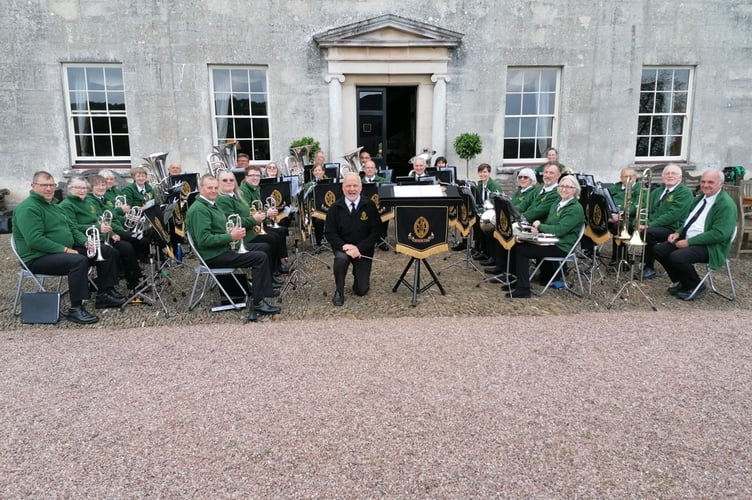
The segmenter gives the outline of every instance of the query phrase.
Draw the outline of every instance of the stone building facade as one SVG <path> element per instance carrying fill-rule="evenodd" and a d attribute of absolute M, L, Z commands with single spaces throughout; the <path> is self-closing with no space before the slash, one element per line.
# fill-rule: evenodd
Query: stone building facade
<path fill-rule="evenodd" d="M 155 0 L 11 0 L 0 15 L 0 100 L 4 118 L 0 123 L 0 188 L 10 188 L 12 202 L 25 197 L 32 172 L 44 168 L 60 179 L 66 169 L 105 166 L 126 169 L 153 152 L 165 151 L 188 170 L 206 171 L 205 158 L 218 141 L 238 138 L 255 163 L 284 159 L 291 142 L 304 136 L 316 139 L 331 161 L 342 162 L 342 155 L 363 143 L 386 163 L 401 164 L 424 148 L 448 157 L 464 178 L 466 163 L 453 151 L 453 138 L 466 131 L 480 134 L 484 151 L 469 162 L 470 176 L 481 161 L 497 167 L 541 164 L 546 145 L 558 147 L 564 164 L 608 182 L 617 180 L 619 168 L 634 163 L 686 162 L 702 167 L 744 164 L 749 153 L 747 127 L 752 117 L 752 4 L 747 0 L 623 1 L 492 0 L 435 2 L 408 0 L 396 4 L 382 1 L 320 2 L 307 1 Z"/>

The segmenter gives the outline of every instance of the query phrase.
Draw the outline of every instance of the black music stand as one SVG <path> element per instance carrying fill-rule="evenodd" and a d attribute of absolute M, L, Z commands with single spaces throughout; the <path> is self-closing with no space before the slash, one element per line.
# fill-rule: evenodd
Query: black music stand
<path fill-rule="evenodd" d="M 363 183 L 362 186 L 361 197 L 369 199 L 376 205 L 379 216 L 382 217 L 387 212 L 386 207 L 381 207 L 378 191 L 379 184 L 373 183 Z M 388 238 L 386 234 L 381 238 L 377 244 L 383 244 L 390 248 L 388 249 L 394 250 L 394 247 L 388 242 Z M 388 220 L 384 222 L 388 225 Z"/>
<path fill-rule="evenodd" d="M 144 218 L 152 230 L 153 237 L 151 243 L 152 254 L 149 259 L 149 271 L 146 278 L 139 283 L 121 307 L 121 310 L 127 305 L 136 300 L 149 305 L 160 304 L 165 318 L 172 317 L 161 296 L 161 288 L 164 282 L 169 282 L 169 272 L 165 269 L 169 264 L 170 259 L 160 260 L 160 247 L 170 252 L 170 236 L 165 227 L 160 210 L 155 205 L 143 211 Z"/>
<path fill-rule="evenodd" d="M 474 227 L 479 216 L 474 195 L 469 187 L 460 187 L 459 189 L 462 199 L 462 204 L 455 209 L 456 217 L 450 217 L 450 224 L 454 227 L 455 231 L 459 231 L 462 239 L 467 238 L 466 248 L 463 253 L 463 257 L 443 268 L 436 274 L 440 274 L 445 270 L 460 265 L 464 263 L 466 269 L 471 268 L 483 276 L 484 271 L 477 266 L 472 257 L 472 251 L 474 244 Z M 446 260 L 451 257 L 445 257 Z"/>
<path fill-rule="evenodd" d="M 491 276 L 480 281 L 476 285 L 477 288 L 483 283 L 491 282 L 500 284 L 511 292 L 511 287 L 516 281 L 516 276 L 510 272 L 510 268 L 512 249 L 516 243 L 514 236 L 514 223 L 524 219 L 518 210 L 509 199 L 503 196 L 494 196 L 493 200 L 496 222 L 494 229 L 494 237 L 497 241 L 506 251 L 507 255 L 505 272 Z"/>

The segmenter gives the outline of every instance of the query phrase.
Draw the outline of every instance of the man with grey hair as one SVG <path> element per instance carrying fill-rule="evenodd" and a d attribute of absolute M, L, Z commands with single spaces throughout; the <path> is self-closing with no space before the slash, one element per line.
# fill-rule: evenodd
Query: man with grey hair
<path fill-rule="evenodd" d="M 647 226 L 641 225 L 638 230 L 645 231 L 644 265 L 642 272 L 642 279 L 651 279 L 657 276 L 654 266 L 655 257 L 653 249 L 657 244 L 665 241 L 669 235 L 679 230 L 691 207 L 693 196 L 691 191 L 682 182 L 682 170 L 678 165 L 669 164 L 662 170 L 661 177 L 664 187 L 657 188 L 650 193 L 650 203 Z M 638 212 L 636 218 L 641 217 Z"/>
<path fill-rule="evenodd" d="M 723 189 L 724 176 L 722 171 L 713 169 L 703 173 L 700 186 L 703 194 L 696 197 L 685 220 L 680 229 L 668 235 L 667 240 L 656 245 L 655 250 L 656 258 L 667 272 L 672 282 L 668 292 L 685 301 L 703 294 L 706 290 L 703 285 L 693 297 L 692 292 L 701 281 L 694 267 L 695 263 L 707 262 L 712 269 L 717 269 L 723 266 L 729 251 L 737 220 L 737 212 L 736 205 L 730 196 Z"/>

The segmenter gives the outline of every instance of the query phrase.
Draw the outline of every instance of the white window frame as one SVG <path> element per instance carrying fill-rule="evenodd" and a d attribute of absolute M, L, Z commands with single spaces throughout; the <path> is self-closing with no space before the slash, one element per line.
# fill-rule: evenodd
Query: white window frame
<path fill-rule="evenodd" d="M 524 140 L 534 140 L 538 145 L 533 152 L 542 154 L 550 147 L 556 147 L 558 139 L 558 127 L 560 112 L 562 67 L 508 67 L 505 89 L 504 146 L 504 164 L 517 165 L 540 163 L 545 162 L 545 156 L 526 157 L 520 158 L 520 143 Z M 540 84 L 542 72 L 555 72 L 555 90 L 543 91 Z M 512 79 L 520 79 L 520 73 L 524 81 L 530 81 L 530 75 L 537 72 L 537 82 L 533 91 L 524 85 L 510 89 Z M 555 98 L 551 112 L 541 113 L 541 106 L 542 98 Z M 525 113 L 525 97 L 534 99 L 535 105 L 535 113 Z M 508 139 L 517 140 L 517 149 L 511 155 L 507 144 Z M 514 96 L 518 96 L 520 105 L 517 109 L 507 109 Z M 551 131 L 541 130 L 549 119 Z M 532 127 L 532 134 L 525 134 L 523 128 L 529 131 Z M 510 126 L 512 122 L 517 122 L 515 130 Z M 524 128 L 523 123 L 531 124 Z M 539 144 L 543 139 L 544 145 Z"/>
<path fill-rule="evenodd" d="M 268 78 L 268 66 L 259 66 L 212 65 L 208 67 L 210 91 L 213 144 L 217 144 L 221 142 L 240 142 L 253 144 L 267 142 L 268 157 L 258 157 L 253 146 L 250 151 L 245 148 L 236 149 L 238 153 L 245 153 L 249 155 L 251 164 L 265 164 L 271 161 L 273 157 L 270 112 L 271 105 Z M 248 75 L 249 89 L 248 95 L 249 99 L 249 115 L 241 114 L 235 114 L 232 99 L 228 99 L 226 109 L 218 113 L 217 106 L 218 96 L 230 96 L 234 93 L 232 87 L 229 92 L 224 89 L 215 89 L 215 71 L 227 71 L 230 75 L 245 71 Z M 231 131 L 226 129 L 224 133 L 219 129 L 220 118 L 230 119 L 247 118 L 251 121 L 251 131 L 249 136 L 239 136 L 237 128 L 233 126 Z M 264 95 L 266 105 L 266 114 L 253 114 L 252 95 Z M 250 77 L 251 71 L 256 72 L 263 72 L 263 91 L 254 90 Z M 257 136 L 254 128 L 254 120 L 265 120 L 269 137 Z M 247 92 L 239 92 L 243 95 Z"/>
<path fill-rule="evenodd" d="M 635 148 L 635 160 L 641 162 L 685 161 L 688 153 L 695 72 L 693 67 L 685 66 L 643 66 L 640 76 L 640 91 L 638 105 L 638 117 Z M 648 74 L 654 72 L 671 73 L 670 88 L 659 88 L 660 81 L 667 83 L 665 79 L 656 78 L 652 89 L 646 87 L 643 82 Z M 663 139 L 663 154 L 659 155 L 651 154 L 638 156 L 639 148 L 648 147 L 648 153 L 652 153 L 653 141 Z M 672 154 L 667 150 L 666 139 L 672 137 L 681 137 L 681 146 L 677 154 Z M 676 71 L 684 71 L 689 72 L 685 89 L 676 84 Z M 661 94 L 671 98 L 669 104 L 661 109 L 655 109 L 659 102 L 657 98 Z M 666 128 L 677 120 L 682 120 L 681 133 Z M 647 112 L 644 108 L 646 104 L 652 105 L 652 110 Z M 656 130 L 662 125 L 663 131 Z M 658 124 L 655 119 L 662 119 Z"/>
<path fill-rule="evenodd" d="M 64 63 L 63 68 L 64 96 L 70 155 L 74 164 L 123 163 L 130 164 L 130 142 L 128 122 L 124 72 L 121 64 L 97 63 Z M 79 128 L 88 126 L 89 132 L 85 135 L 98 136 L 101 141 L 104 136 L 109 137 L 110 150 L 113 154 L 116 148 L 115 142 L 126 141 L 128 155 L 108 155 L 96 154 L 96 141 L 92 140 L 90 146 L 92 155 L 79 154 L 77 138 L 85 134 L 76 133 L 77 124 Z M 85 81 L 72 85 L 69 76 L 69 69 L 84 68 Z M 120 71 L 120 86 L 113 86 L 107 80 L 108 69 L 116 69 Z M 72 93 L 83 99 L 79 104 L 86 102 L 86 110 L 72 110 Z M 102 71 L 104 75 L 104 80 L 101 88 L 95 88 L 93 70 Z M 96 132 L 92 125 L 96 119 L 102 124 L 106 118 L 109 132 Z M 88 104 L 104 97 L 105 109 L 91 109 Z M 123 110 L 113 109 L 107 104 L 122 100 Z M 113 131 L 112 125 L 118 123 L 125 125 L 125 131 Z"/>

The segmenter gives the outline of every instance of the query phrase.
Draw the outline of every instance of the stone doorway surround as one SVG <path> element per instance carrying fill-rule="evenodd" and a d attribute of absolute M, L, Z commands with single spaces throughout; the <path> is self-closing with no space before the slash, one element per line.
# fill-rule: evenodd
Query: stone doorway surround
<path fill-rule="evenodd" d="M 446 89 L 450 51 L 461 43 L 463 34 L 391 14 L 387 14 L 336 28 L 314 35 L 313 39 L 323 51 L 328 66 L 324 77 L 329 89 L 329 128 L 328 132 L 329 158 L 338 158 L 356 147 L 357 135 L 357 86 L 417 86 L 416 145 L 418 149 L 430 148 L 440 154 L 445 154 L 446 142 Z"/>

